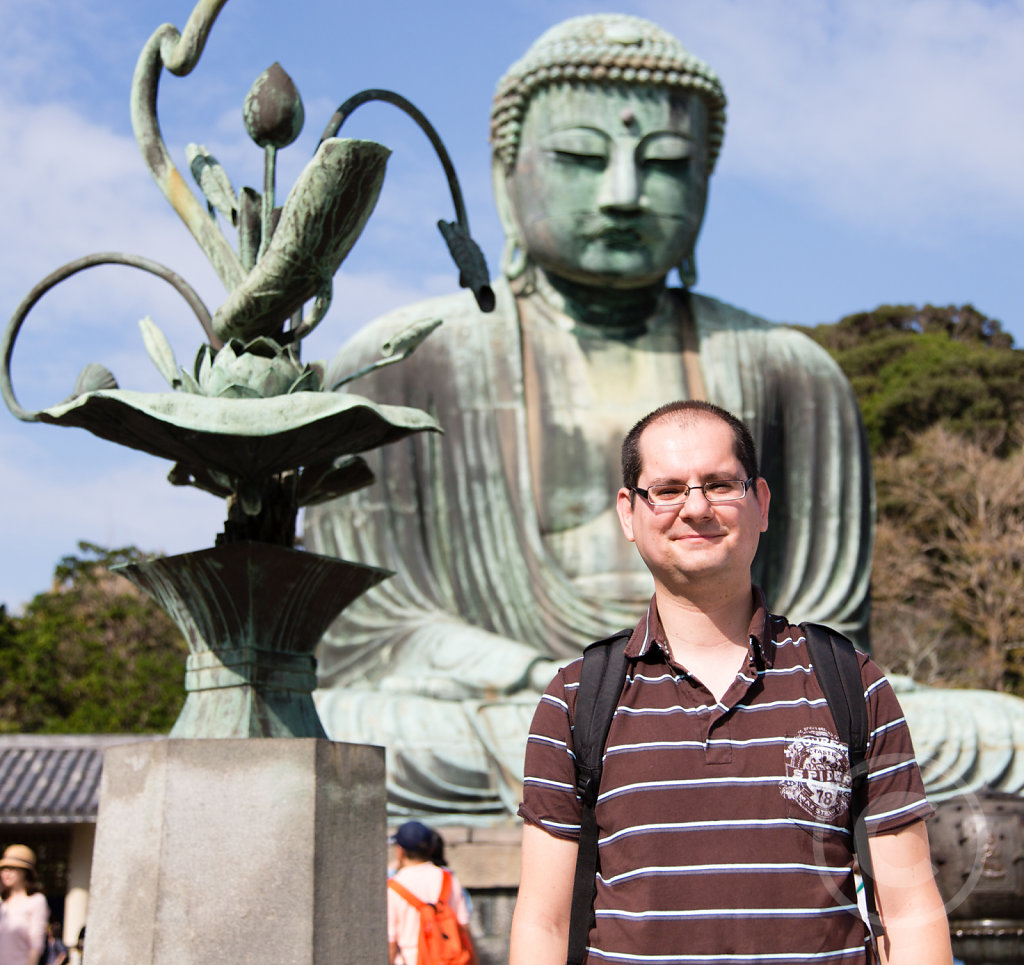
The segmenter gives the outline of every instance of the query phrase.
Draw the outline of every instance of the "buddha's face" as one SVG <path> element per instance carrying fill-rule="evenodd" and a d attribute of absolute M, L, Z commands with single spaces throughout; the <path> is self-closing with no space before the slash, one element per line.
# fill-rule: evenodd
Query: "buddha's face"
<path fill-rule="evenodd" d="M 630 288 L 656 284 L 693 249 L 704 212 L 707 193 L 707 110 L 696 94 L 638 87 L 561 84 L 543 88 L 532 97 L 524 120 L 516 166 L 505 182 L 520 241 L 534 263 L 548 273 L 588 285 Z"/>

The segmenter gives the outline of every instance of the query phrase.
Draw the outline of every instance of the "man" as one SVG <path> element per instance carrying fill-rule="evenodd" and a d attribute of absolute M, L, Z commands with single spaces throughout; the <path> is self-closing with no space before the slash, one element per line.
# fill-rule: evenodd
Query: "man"
<path fill-rule="evenodd" d="M 623 483 L 615 501 L 622 531 L 654 578 L 654 596 L 626 646 L 629 670 L 610 729 L 597 808 L 600 844 L 594 924 L 587 943 L 589 962 L 862 963 L 871 961 L 856 903 L 848 813 L 849 771 L 848 757 L 809 661 L 800 628 L 770 611 L 750 572 L 760 537 L 768 528 L 771 492 L 757 465 L 755 446 L 746 427 L 727 412 L 707 403 L 687 401 L 663 406 L 639 421 L 622 446 Z M 860 661 L 870 727 L 867 825 L 889 965 L 948 965 L 952 958 L 943 904 L 933 881 L 924 819 L 931 815 L 905 723 L 893 692 L 875 664 L 862 654 Z M 563 965 L 581 812 L 574 788 L 572 731 L 581 659 L 560 670 L 538 706 L 527 747 L 522 874 L 512 933 L 511 965 Z"/>
<path fill-rule="evenodd" d="M 650 575 L 617 535 L 615 446 L 638 417 L 670 398 L 706 398 L 743 415 L 769 460 L 765 468 L 781 512 L 754 566 L 772 604 L 856 635 L 864 632 L 872 537 L 870 468 L 859 413 L 849 385 L 827 353 L 801 334 L 694 292 L 694 249 L 724 128 L 724 95 L 716 74 L 656 25 L 633 17 L 598 15 L 572 19 L 549 30 L 500 82 L 492 115 L 495 191 L 508 242 L 493 315 L 482 315 L 469 294 L 436 299 L 387 315 L 357 334 L 332 363 L 334 376 L 357 370 L 379 356 L 381 344 L 412 320 L 439 316 L 445 322 L 408 360 L 353 383 L 353 390 L 382 402 L 418 406 L 436 414 L 446 435 L 396 444 L 367 455 L 379 483 L 336 504 L 313 508 L 306 517 L 305 543 L 315 551 L 394 569 L 397 574 L 345 610 L 321 647 L 318 709 L 332 738 L 387 744 L 391 809 L 484 813 L 516 808 L 523 742 L 533 708 L 558 659 L 570 659 L 609 626 L 632 624 L 650 596 Z M 668 287 L 667 276 L 678 267 L 686 289 Z"/>

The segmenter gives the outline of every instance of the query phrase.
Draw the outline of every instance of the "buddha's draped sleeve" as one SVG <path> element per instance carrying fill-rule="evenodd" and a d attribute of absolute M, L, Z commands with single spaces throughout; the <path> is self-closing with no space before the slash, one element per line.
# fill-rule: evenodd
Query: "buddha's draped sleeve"
<path fill-rule="evenodd" d="M 433 414 L 445 434 L 423 433 L 364 455 L 377 481 L 360 492 L 306 511 L 303 539 L 310 550 L 392 570 L 394 574 L 347 608 L 327 635 L 319 653 L 321 687 L 363 687 L 455 699 L 507 695 L 531 687 L 530 674 L 537 662 L 577 656 L 585 643 L 635 621 L 635 613 L 611 602 L 583 597 L 552 562 L 543 546 L 528 475 L 521 353 L 514 302 L 506 284 L 495 283 L 499 306 L 491 316 L 480 313 L 468 294 L 423 302 L 379 319 L 359 332 L 335 357 L 328 376 L 332 381 L 381 357 L 381 344 L 409 323 L 437 316 L 445 321 L 408 359 L 352 382 L 347 388 L 381 403 L 417 406 Z"/>
<path fill-rule="evenodd" d="M 764 588 L 772 611 L 786 614 L 794 622 L 811 620 L 827 624 L 851 636 L 860 647 L 867 648 L 868 595 L 874 530 L 874 503 L 869 452 L 861 416 L 850 384 L 829 354 L 804 334 L 763 320 L 719 301 L 694 295 L 690 305 L 697 324 L 701 363 L 708 399 L 735 414 L 751 428 L 772 495 L 768 531 L 763 537 L 754 566 L 754 581 Z"/>

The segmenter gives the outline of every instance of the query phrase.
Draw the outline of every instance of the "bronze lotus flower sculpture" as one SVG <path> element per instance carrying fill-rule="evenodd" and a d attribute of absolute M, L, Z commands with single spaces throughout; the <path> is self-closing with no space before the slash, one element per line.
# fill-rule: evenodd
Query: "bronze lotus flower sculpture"
<path fill-rule="evenodd" d="M 388 92 L 364 92 L 342 106 L 281 207 L 276 204 L 276 153 L 296 140 L 305 120 L 301 97 L 287 73 L 276 62 L 256 79 L 244 103 L 243 116 L 248 134 L 265 153 L 262 192 L 245 186 L 237 193 L 223 167 L 204 145 L 189 144 L 184 152 L 205 204 L 186 185 L 163 140 L 155 107 L 163 69 L 182 77 L 197 64 L 213 22 L 226 0 L 200 0 L 183 31 L 167 23 L 155 30 L 138 59 L 132 88 L 131 115 L 137 142 L 154 179 L 195 238 L 229 291 L 226 299 L 212 314 L 182 277 L 141 256 L 112 253 L 90 255 L 62 267 L 34 287 L 12 317 L 3 336 L 0 392 L 18 419 L 84 427 L 98 436 L 174 461 L 171 482 L 194 485 L 228 499 L 228 525 L 220 540 L 256 539 L 291 546 L 298 507 L 343 494 L 372 481 L 372 474 L 355 454 L 420 431 L 440 429 L 427 413 L 411 408 L 382 405 L 356 395 L 329 391 L 373 368 L 404 359 L 439 322 L 425 319 L 383 350 L 380 361 L 329 386 L 323 385 L 324 364 L 301 362 L 300 341 L 320 323 L 332 302 L 334 275 L 362 231 L 378 199 L 390 150 L 375 142 L 334 137 L 350 106 L 378 96 L 404 107 L 430 136 L 450 178 L 458 222 L 439 222 L 466 285 L 473 287 L 482 306 L 489 296 L 483 258 L 470 236 L 458 186 L 443 146 L 421 114 L 401 98 Z M 40 411 L 27 411 L 18 404 L 9 375 L 14 342 L 29 312 L 49 289 L 80 270 L 113 262 L 155 273 L 175 287 L 192 309 L 207 335 L 191 370 L 180 369 L 166 339 L 150 318 L 140 322 L 146 350 L 171 387 L 170 393 L 142 393 L 122 389 L 107 368 L 93 363 L 83 370 L 69 399 Z M 217 217 L 238 230 L 237 248 L 228 243 Z"/>

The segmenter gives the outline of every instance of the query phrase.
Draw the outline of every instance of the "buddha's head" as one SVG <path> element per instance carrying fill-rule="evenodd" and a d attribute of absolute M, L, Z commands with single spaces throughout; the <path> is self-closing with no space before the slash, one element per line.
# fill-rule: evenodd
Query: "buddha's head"
<path fill-rule="evenodd" d="M 531 263 L 548 275 L 595 287 L 635 288 L 661 284 L 672 267 L 678 267 L 685 284 L 692 284 L 694 247 L 705 209 L 708 181 L 724 135 L 725 95 L 715 74 L 662 29 L 646 20 L 622 15 L 594 15 L 569 19 L 545 32 L 500 81 L 492 109 L 491 132 L 496 199 L 507 238 L 503 269 L 513 279 Z"/>

